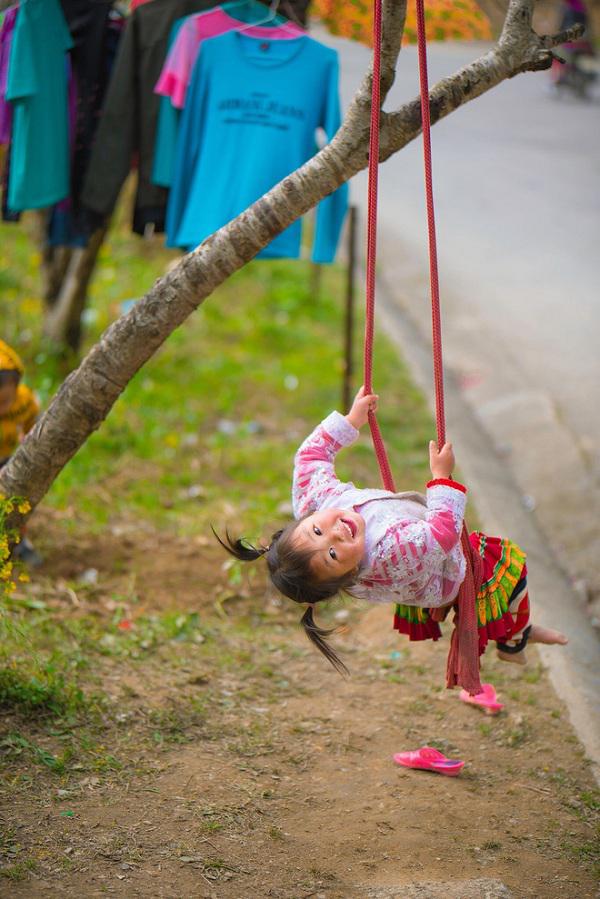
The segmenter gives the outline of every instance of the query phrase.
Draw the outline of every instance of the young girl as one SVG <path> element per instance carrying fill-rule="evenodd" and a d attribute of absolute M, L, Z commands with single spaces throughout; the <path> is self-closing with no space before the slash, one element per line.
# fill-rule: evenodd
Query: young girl
<path fill-rule="evenodd" d="M 359 489 L 336 478 L 334 463 L 337 452 L 357 440 L 359 429 L 367 423 L 369 410 L 376 411 L 378 396 L 365 394 L 361 387 L 347 416 L 332 412 L 301 445 L 295 457 L 293 480 L 293 511 L 296 520 L 272 535 L 269 546 L 256 548 L 242 538 L 233 540 L 227 532 L 225 543 L 216 535 L 223 547 L 237 558 L 249 562 L 264 555 L 274 586 L 289 599 L 308 604 L 301 621 L 308 637 L 339 671 L 347 670 L 324 638 L 332 632 L 318 628 L 313 619 L 314 605 L 343 591 L 369 602 L 397 602 L 394 627 L 414 640 L 440 637 L 438 622 L 455 601 L 467 568 L 460 542 L 466 503 L 466 487 L 450 478 L 455 462 L 451 443 L 439 450 L 431 440 L 429 450 L 432 479 L 427 485 L 426 497 L 416 493 L 393 493 L 380 489 Z M 483 557 L 483 581 L 477 596 L 480 653 L 490 638 L 495 641 L 502 659 L 523 662 L 526 642 L 567 643 L 564 634 L 529 624 L 529 605 L 524 552 L 508 540 L 476 533 L 470 535 L 471 544 Z"/>

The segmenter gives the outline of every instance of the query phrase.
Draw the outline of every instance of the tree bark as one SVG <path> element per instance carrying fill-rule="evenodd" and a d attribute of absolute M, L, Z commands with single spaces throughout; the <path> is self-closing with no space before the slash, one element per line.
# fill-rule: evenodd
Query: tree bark
<path fill-rule="evenodd" d="M 68 376 L 39 422 L 0 473 L 0 491 L 5 494 L 27 496 L 33 508 L 39 503 L 62 468 L 100 425 L 129 381 L 166 339 L 221 283 L 250 260 L 279 233 L 367 165 L 371 76 L 369 70 L 353 100 L 340 130 L 326 147 L 180 261 L 175 268 L 158 281 L 129 313 L 112 324 L 75 371 Z M 532 0 L 511 0 L 504 29 L 496 46 L 479 59 L 438 83 L 430 92 L 433 123 L 516 73 L 551 66 L 552 48 L 565 40 L 565 34 L 543 38 L 531 31 Z M 393 113 L 382 113 L 381 159 L 386 159 L 416 137 L 422 128 L 418 97 Z M 382 60 L 382 104 L 393 81 L 404 25 L 406 2 L 384 0 L 384 34 Z"/>

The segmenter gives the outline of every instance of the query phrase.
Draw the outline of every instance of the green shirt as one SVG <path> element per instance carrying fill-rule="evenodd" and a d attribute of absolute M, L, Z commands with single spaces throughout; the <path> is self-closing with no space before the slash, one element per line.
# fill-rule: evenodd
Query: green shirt
<path fill-rule="evenodd" d="M 12 102 L 14 112 L 8 198 L 8 209 L 15 211 L 50 206 L 69 195 L 69 149 L 66 52 L 72 45 L 72 39 L 58 0 L 22 0 L 18 12 L 12 44 L 8 75 L 6 99 Z"/>

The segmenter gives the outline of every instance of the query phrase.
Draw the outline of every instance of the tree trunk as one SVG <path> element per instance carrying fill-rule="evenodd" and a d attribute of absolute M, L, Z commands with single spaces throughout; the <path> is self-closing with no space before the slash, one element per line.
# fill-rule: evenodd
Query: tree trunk
<path fill-rule="evenodd" d="M 69 375 L 43 416 L 0 474 L 0 491 L 7 495 L 27 495 L 33 508 L 41 500 L 58 474 L 108 414 L 112 406 L 133 376 L 169 336 L 221 283 L 250 260 L 279 233 L 367 165 L 371 72 L 365 77 L 336 136 L 325 148 L 186 256 L 139 301 L 130 312 L 113 323 L 74 372 Z M 533 0 L 511 0 L 503 32 L 496 46 L 479 59 L 438 83 L 431 92 L 431 110 L 433 123 L 504 80 L 524 71 L 550 67 L 553 47 L 565 41 L 566 34 L 540 38 L 531 29 Z M 393 113 L 381 113 L 381 159 L 387 158 L 416 137 L 421 129 L 420 103 L 417 98 Z M 405 2 L 383 0 L 382 104 L 393 81 L 404 26 Z M 568 37 L 580 32 L 572 28 Z"/>
<path fill-rule="evenodd" d="M 49 270 L 44 297 L 46 304 L 46 311 L 43 329 L 44 335 L 56 344 L 65 344 L 77 353 L 81 337 L 81 318 L 85 305 L 88 287 L 96 262 L 98 253 L 108 229 L 104 228 L 96 231 L 90 238 L 86 247 L 79 248 L 48 248 L 50 259 Z"/>

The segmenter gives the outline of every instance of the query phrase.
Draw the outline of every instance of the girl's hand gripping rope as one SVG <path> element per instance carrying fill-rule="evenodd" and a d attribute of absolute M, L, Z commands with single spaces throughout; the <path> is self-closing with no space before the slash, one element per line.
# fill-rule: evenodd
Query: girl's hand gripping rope
<path fill-rule="evenodd" d="M 441 450 L 438 450 L 436 442 L 431 440 L 429 446 L 430 469 L 434 479 L 447 479 L 451 477 L 455 464 L 455 458 L 452 445 L 451 443 L 445 443 Z"/>
<path fill-rule="evenodd" d="M 351 408 L 346 417 L 350 424 L 358 430 L 367 423 L 369 411 L 376 412 L 378 403 L 379 395 L 371 394 L 365 394 L 363 385 L 357 393 Z"/>

